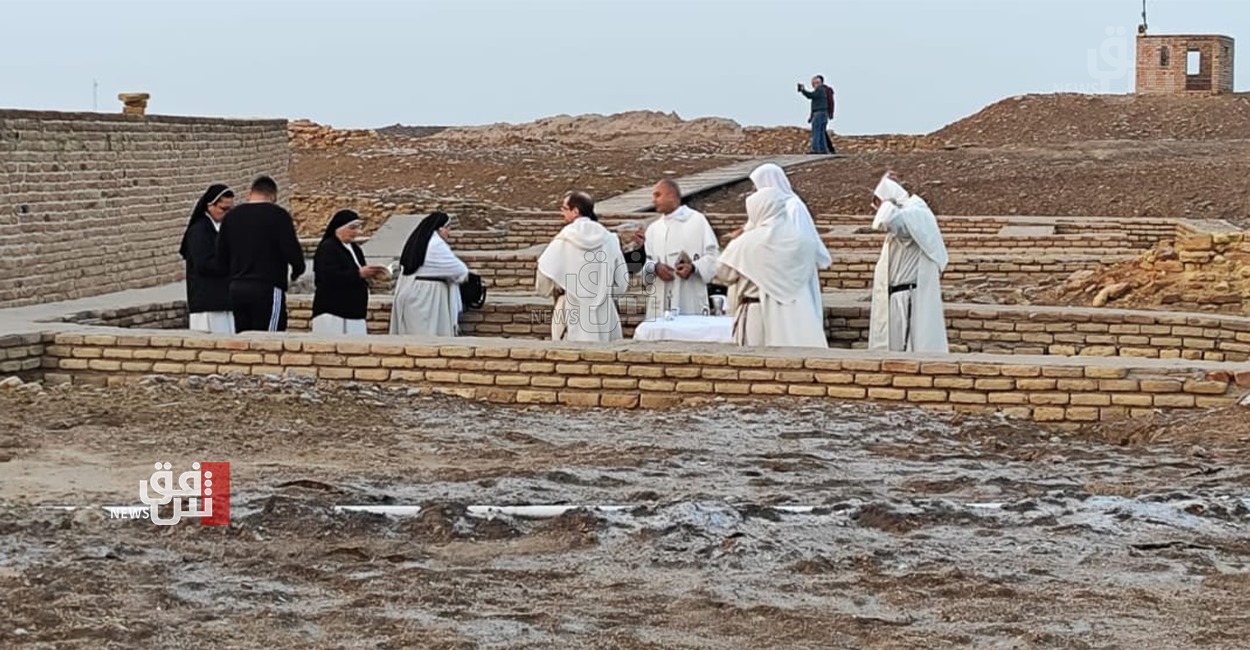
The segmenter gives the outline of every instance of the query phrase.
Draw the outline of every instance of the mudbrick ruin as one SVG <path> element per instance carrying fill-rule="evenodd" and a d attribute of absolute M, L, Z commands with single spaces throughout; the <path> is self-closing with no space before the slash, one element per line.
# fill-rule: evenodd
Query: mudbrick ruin
<path fill-rule="evenodd" d="M 561 225 L 555 209 L 565 191 L 582 188 L 603 201 L 649 185 L 662 176 L 681 178 L 803 152 L 807 131 L 641 112 L 467 128 L 404 127 L 346 131 L 315 123 L 0 110 L 0 529 L 0 645 L 41 648 L 150 647 L 581 647 L 655 648 L 798 647 L 1241 648 L 1250 629 L 1250 410 L 1250 185 L 1250 95 L 1226 92 L 1168 93 L 1158 72 L 1139 96 L 1032 95 L 1007 98 L 931 134 L 834 137 L 839 156 L 787 162 L 794 187 L 809 205 L 835 263 L 821 274 L 829 351 L 628 341 L 643 314 L 623 300 L 626 342 L 595 346 L 549 342 L 551 303 L 532 292 L 537 257 Z M 442 209 L 454 216 L 450 245 L 490 287 L 485 308 L 464 313 L 457 339 L 389 337 L 390 285 L 373 285 L 366 338 L 310 335 L 311 283 L 292 287 L 289 333 L 210 336 L 189 331 L 177 247 L 192 202 L 214 180 L 241 188 L 257 173 L 275 175 L 309 253 L 334 210 L 351 207 L 366 219 L 364 251 L 382 264 L 393 252 L 392 219 Z M 867 352 L 868 291 L 882 238 L 868 228 L 870 190 L 887 168 L 934 207 L 952 258 L 943 278 L 951 354 L 935 356 Z M 230 526 L 159 526 L 102 508 L 137 503 L 136 485 L 162 460 L 230 462 Z M 745 174 L 687 197 L 722 237 L 744 222 Z M 600 215 L 623 239 L 655 215 L 630 209 Z"/>

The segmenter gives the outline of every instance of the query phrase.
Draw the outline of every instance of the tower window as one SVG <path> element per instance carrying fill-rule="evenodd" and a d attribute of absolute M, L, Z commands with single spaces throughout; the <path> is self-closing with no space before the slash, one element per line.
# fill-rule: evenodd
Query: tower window
<path fill-rule="evenodd" d="M 1170 55 L 1168 47 L 1165 46 L 1160 48 L 1159 53 L 1159 63 L 1160 67 L 1168 67 L 1170 63 Z"/>

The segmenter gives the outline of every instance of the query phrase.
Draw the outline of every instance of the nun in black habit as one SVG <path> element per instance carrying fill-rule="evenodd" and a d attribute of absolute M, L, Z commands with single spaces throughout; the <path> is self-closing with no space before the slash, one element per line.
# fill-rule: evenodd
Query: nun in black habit
<path fill-rule="evenodd" d="M 197 332 L 235 334 L 235 325 L 229 297 L 230 280 L 227 266 L 217 259 L 217 239 L 222 219 L 233 206 L 235 194 L 227 185 L 213 183 L 194 205 L 178 251 L 185 261 L 187 301 L 190 329 Z"/>
<path fill-rule="evenodd" d="M 367 265 L 363 250 L 353 241 L 358 237 L 363 223 L 355 211 L 341 210 L 335 214 L 327 225 L 314 256 L 314 279 L 315 289 L 311 327 L 313 334 L 366 334 L 369 287 L 367 279 L 385 272 L 384 267 Z"/>
<path fill-rule="evenodd" d="M 389 330 L 391 334 L 444 337 L 457 336 L 459 329 L 458 320 L 463 308 L 459 285 L 469 278 L 469 268 L 452 251 L 446 240 L 450 218 L 444 212 L 433 212 L 422 219 L 407 240 L 400 257 L 400 273 L 397 277 Z"/>

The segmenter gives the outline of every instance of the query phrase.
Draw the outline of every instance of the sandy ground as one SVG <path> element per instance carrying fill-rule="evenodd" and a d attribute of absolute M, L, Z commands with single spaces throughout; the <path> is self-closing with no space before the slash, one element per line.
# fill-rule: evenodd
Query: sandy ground
<path fill-rule="evenodd" d="M 1250 629 L 1250 445 L 1245 413 L 1231 411 L 1120 424 L 1075 436 L 1000 420 L 851 404 L 775 401 L 653 412 L 504 407 L 366 386 L 330 387 L 256 380 L 208 379 L 189 385 L 159 382 L 112 391 L 83 387 L 0 393 L 0 646 L 8 648 L 955 648 L 1243 648 Z M 231 461 L 233 524 L 227 529 L 109 518 L 94 510 L 54 511 L 40 506 L 137 503 L 137 484 L 156 462 Z M 554 519 L 474 518 L 465 511 L 470 504 L 619 504 L 637 507 L 613 514 L 576 511 Z M 332 504 L 415 503 L 427 508 L 416 518 L 332 514 Z M 769 505 L 817 505 L 812 514 L 783 514 Z"/>

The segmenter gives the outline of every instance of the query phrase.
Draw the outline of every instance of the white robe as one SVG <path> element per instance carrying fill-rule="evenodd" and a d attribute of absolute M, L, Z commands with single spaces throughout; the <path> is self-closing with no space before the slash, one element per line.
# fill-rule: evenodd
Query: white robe
<path fill-rule="evenodd" d="M 235 334 L 235 328 L 233 311 L 212 311 L 210 312 L 197 312 L 189 314 L 189 329 L 198 332 L 222 334 Z M 209 221 L 218 232 L 220 231 L 221 223 L 209 217 Z"/>
<path fill-rule="evenodd" d="M 832 258 L 815 224 L 814 219 L 806 205 L 794 192 L 787 176 L 780 166 L 773 163 L 765 163 L 751 172 L 750 179 L 757 189 L 775 188 L 787 197 L 786 205 L 787 213 L 812 238 L 818 242 L 816 262 L 818 269 L 828 269 L 832 263 Z M 822 330 L 823 328 L 823 293 L 819 274 L 815 274 L 810 281 L 809 291 L 813 297 L 814 303 L 821 306 Z"/>
<path fill-rule="evenodd" d="M 714 277 L 719 250 L 717 237 L 703 214 L 683 205 L 673 212 L 656 219 L 648 226 L 645 236 L 646 261 L 642 273 L 648 295 L 647 300 L 646 318 L 651 321 L 661 317 L 666 309 L 676 309 L 682 314 L 693 315 L 702 313 L 709 306 L 707 283 Z M 690 258 L 695 270 L 686 280 L 676 276 L 672 282 L 662 281 L 655 273 L 656 264 L 663 263 L 674 268 L 683 253 Z"/>
<path fill-rule="evenodd" d="M 225 311 L 215 311 L 211 312 L 198 312 L 189 314 L 189 329 L 198 332 L 222 334 L 235 334 L 235 326 L 233 312 Z"/>
<path fill-rule="evenodd" d="M 819 298 L 811 293 L 811 281 L 816 276 L 820 242 L 812 237 L 802 222 L 795 219 L 787 207 L 788 197 L 777 188 L 764 188 L 751 195 L 746 202 L 748 220 L 742 235 L 730 242 L 720 259 L 720 277 L 732 283 L 731 300 L 735 315 L 735 339 L 739 344 L 784 347 L 828 347 L 823 325 L 823 311 Z M 751 298 L 757 293 L 758 302 L 744 302 L 744 298 Z"/>
<path fill-rule="evenodd" d="M 934 214 L 919 196 L 911 196 L 896 204 L 897 199 L 887 196 L 874 219 L 873 228 L 887 232 L 879 259 L 874 270 L 869 337 L 869 350 L 911 351 L 925 353 L 945 353 L 949 352 L 939 276 L 947 265 L 948 255 Z M 889 293 L 890 286 L 913 283 L 911 272 L 914 267 L 916 289 Z M 897 195 L 897 191 L 890 187 L 885 193 Z"/>
<path fill-rule="evenodd" d="M 552 314 L 552 340 L 607 342 L 624 338 L 615 299 L 628 289 L 628 272 L 618 237 L 593 219 L 581 217 L 566 225 L 539 257 L 535 289 L 542 296 L 558 295 Z"/>
<path fill-rule="evenodd" d="M 323 313 L 314 317 L 311 322 L 311 331 L 315 334 L 334 334 L 367 335 L 367 324 L 366 319 L 347 319 L 328 313 Z M 342 243 L 358 268 L 362 268 L 361 260 L 356 255 L 355 251 L 350 244 Z"/>
<path fill-rule="evenodd" d="M 458 334 L 458 318 L 463 309 L 458 285 L 466 279 L 469 271 L 467 266 L 453 253 L 447 243 L 436 233 L 430 239 L 424 264 L 412 275 L 404 275 L 402 267 L 396 281 L 389 334 L 421 336 L 450 337 Z"/>

